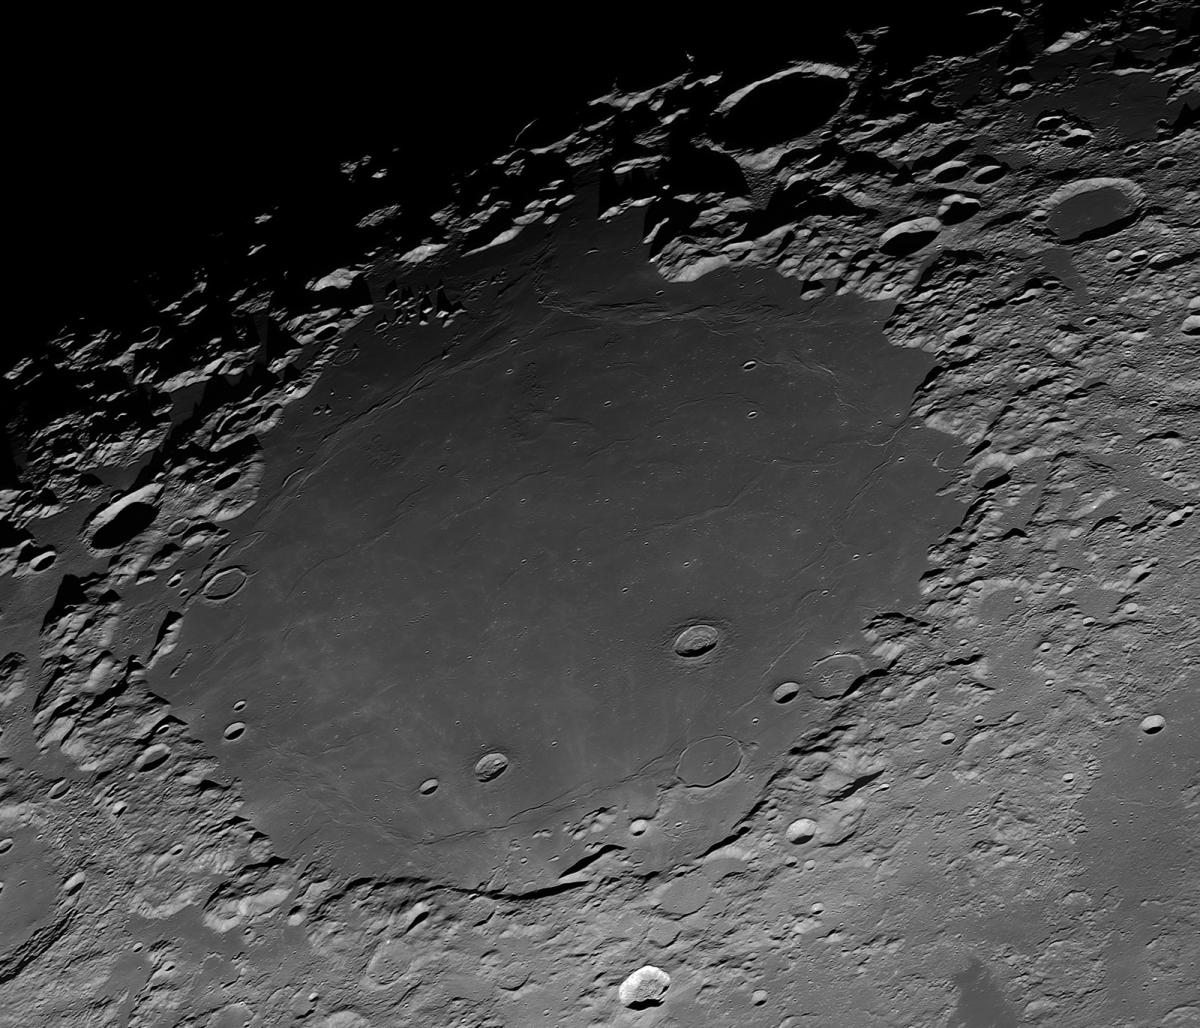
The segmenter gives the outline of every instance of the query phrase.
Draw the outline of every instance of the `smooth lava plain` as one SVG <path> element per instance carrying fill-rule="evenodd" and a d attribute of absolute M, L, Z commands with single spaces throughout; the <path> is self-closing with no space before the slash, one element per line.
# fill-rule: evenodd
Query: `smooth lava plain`
<path fill-rule="evenodd" d="M 955 502 L 937 495 L 961 454 L 954 441 L 910 419 L 912 393 L 932 366 L 926 354 L 888 345 L 880 331 L 889 305 L 842 297 L 815 303 L 775 272 L 714 272 L 691 284 L 666 283 L 648 262 L 636 214 L 598 223 L 580 203 L 573 225 L 438 269 L 446 288 L 466 299 L 457 325 L 380 329 L 372 318 L 344 342 L 359 355 L 325 374 L 308 405 L 266 440 L 271 478 L 260 506 L 240 520 L 226 562 L 245 571 L 236 593 L 189 616 L 179 648 L 191 654 L 182 671 L 154 681 L 204 738 L 238 697 L 249 698 L 244 738 L 219 748 L 225 770 L 239 777 L 251 811 L 281 850 L 323 857 L 361 873 L 419 873 L 456 881 L 485 881 L 516 845 L 543 838 L 523 874 L 555 880 L 563 823 L 601 808 L 641 817 L 632 800 L 676 783 L 678 766 L 709 795 L 738 788 L 780 756 L 803 725 L 827 715 L 829 699 L 803 693 L 784 704 L 779 682 L 808 683 L 819 660 L 864 647 L 859 631 L 868 616 L 912 601 L 929 545 L 959 516 Z M 659 841 L 654 862 L 674 860 L 671 843 Z M 234 582 L 223 579 L 209 587 L 222 598 Z"/>

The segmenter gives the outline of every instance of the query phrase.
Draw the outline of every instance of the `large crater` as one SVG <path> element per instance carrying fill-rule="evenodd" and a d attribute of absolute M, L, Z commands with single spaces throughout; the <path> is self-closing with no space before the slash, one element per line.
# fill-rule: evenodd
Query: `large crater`
<path fill-rule="evenodd" d="M 888 346 L 879 330 L 887 306 L 846 298 L 813 305 L 776 274 L 717 272 L 688 285 L 668 285 L 649 266 L 633 220 L 599 224 L 582 216 L 574 226 L 442 269 L 448 292 L 464 296 L 468 314 L 451 328 L 412 327 L 376 332 L 372 321 L 344 343 L 359 356 L 331 370 L 268 442 L 264 501 L 244 519 L 228 562 L 247 577 L 189 613 L 180 646 L 191 653 L 180 671 L 155 681 L 240 781 L 251 811 L 281 851 L 322 857 L 355 873 L 416 873 L 468 883 L 503 880 L 525 889 L 547 884 L 584 854 L 588 822 L 621 832 L 630 819 L 657 814 L 662 829 L 619 839 L 646 866 L 664 866 L 722 838 L 796 734 L 836 705 L 815 663 L 863 649 L 859 628 L 871 614 L 912 603 L 928 545 L 957 517 L 956 505 L 936 495 L 954 458 L 950 440 L 909 421 L 910 398 L 932 363 L 923 353 Z M 773 690 L 793 680 L 805 688 L 791 703 L 774 702 Z"/>

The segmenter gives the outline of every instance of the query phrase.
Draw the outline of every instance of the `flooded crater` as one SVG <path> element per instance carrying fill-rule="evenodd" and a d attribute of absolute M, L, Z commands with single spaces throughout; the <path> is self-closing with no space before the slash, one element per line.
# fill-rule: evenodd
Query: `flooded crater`
<path fill-rule="evenodd" d="M 780 695 L 779 682 L 807 682 L 815 662 L 863 645 L 858 629 L 873 613 L 912 601 L 929 545 L 958 517 L 958 505 L 938 494 L 956 454 L 952 441 L 909 420 L 910 398 L 932 363 L 922 352 L 888 346 L 880 331 L 887 305 L 840 297 L 818 305 L 801 300 L 799 286 L 772 273 L 715 272 L 692 284 L 667 284 L 647 265 L 636 216 L 595 224 L 580 204 L 575 226 L 539 243 L 444 268 L 446 287 L 473 298 L 452 334 L 438 326 L 359 331 L 355 361 L 327 371 L 302 412 L 267 438 L 263 502 L 239 523 L 224 560 L 246 574 L 219 578 L 188 618 L 179 647 L 191 656 L 180 673 L 157 675 L 154 686 L 186 712 L 200 737 L 217 733 L 233 700 L 254 696 L 254 730 L 235 745 L 211 739 L 226 771 L 241 779 L 251 813 L 282 851 L 318 855 L 357 873 L 411 873 L 464 882 L 488 880 L 517 844 L 535 846 L 517 872 L 529 887 L 551 881 L 574 857 L 558 830 L 601 807 L 639 817 L 656 790 L 684 780 L 707 807 L 697 830 L 664 840 L 644 859 L 665 864 L 718 839 L 768 776 L 752 774 L 787 751 L 800 722 L 829 715 L 807 690 Z"/>

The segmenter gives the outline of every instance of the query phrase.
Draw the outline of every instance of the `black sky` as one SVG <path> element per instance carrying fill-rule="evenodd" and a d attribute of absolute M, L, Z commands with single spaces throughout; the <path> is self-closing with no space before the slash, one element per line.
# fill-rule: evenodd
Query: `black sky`
<path fill-rule="evenodd" d="M 456 175 L 496 155 L 531 118 L 569 113 L 611 85 L 649 85 L 692 60 L 747 82 L 789 59 L 846 57 L 846 30 L 885 27 L 895 61 L 961 46 L 964 3 L 943 18 L 938 7 L 796 4 L 777 24 L 763 13 L 681 11 L 675 20 L 650 27 L 614 10 L 562 10 L 560 21 L 495 15 L 483 23 L 465 9 L 446 6 L 416 17 L 403 7 L 388 15 L 356 11 L 321 17 L 219 16 L 200 9 L 170 25 L 103 14 L 73 25 L 70 39 L 44 31 L 15 37 L 29 64 L 8 111 L 17 182 L 9 238 L 22 297 L 40 325 L 51 326 L 81 310 L 99 311 L 156 273 L 184 263 L 224 226 L 244 222 L 272 204 L 321 206 L 340 161 L 398 147 L 394 190 L 414 207 L 439 205 Z M 1062 13 L 1041 15 L 1051 32 L 1107 2 L 1074 3 Z"/>

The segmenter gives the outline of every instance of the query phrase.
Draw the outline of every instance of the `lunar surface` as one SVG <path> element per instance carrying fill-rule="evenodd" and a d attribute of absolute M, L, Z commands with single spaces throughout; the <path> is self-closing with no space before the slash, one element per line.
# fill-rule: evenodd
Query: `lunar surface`
<path fill-rule="evenodd" d="M 1200 21 L 1189 3 L 1132 1 L 1063 11 L 1051 5 L 962 6 L 933 29 L 865 17 L 749 60 L 734 47 L 662 58 L 581 97 L 538 93 L 507 140 L 430 187 L 399 138 L 329 159 L 327 188 L 272 194 L 250 214 L 231 203 L 116 304 L 85 284 L 50 332 L 0 353 L 0 1026 L 151 1028 L 637 1026 L 815 1028 L 1186 1028 L 1200 1025 L 1200 460 Z"/>

